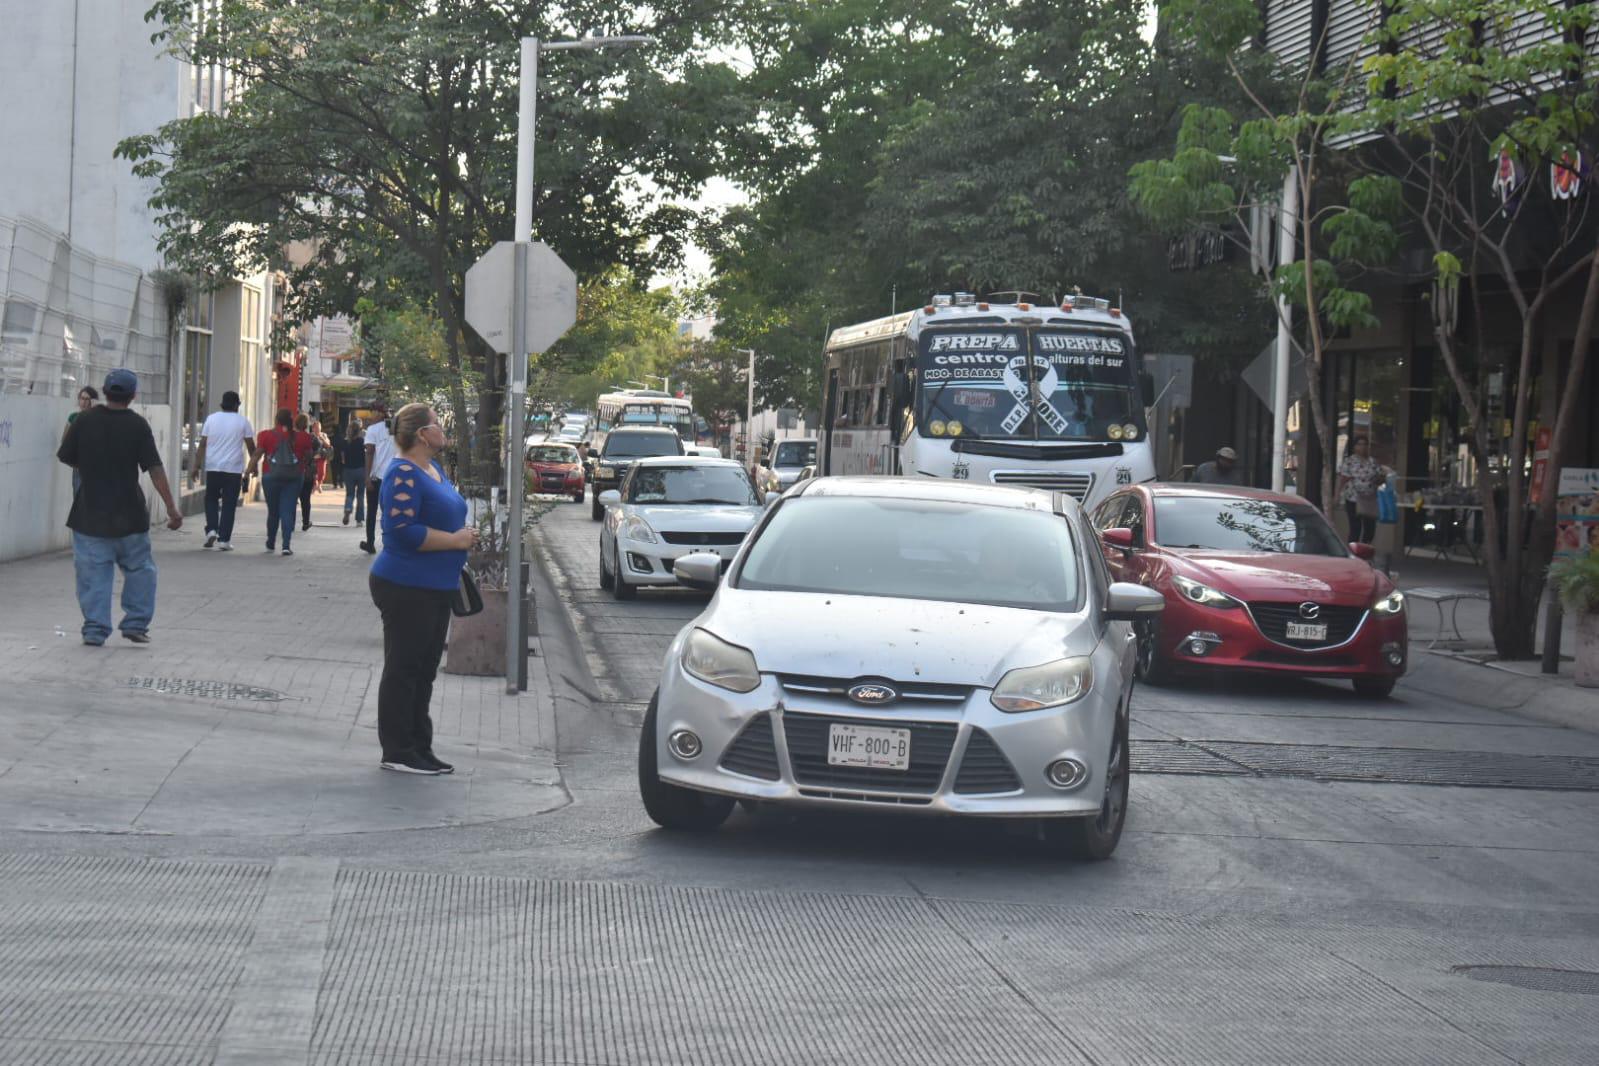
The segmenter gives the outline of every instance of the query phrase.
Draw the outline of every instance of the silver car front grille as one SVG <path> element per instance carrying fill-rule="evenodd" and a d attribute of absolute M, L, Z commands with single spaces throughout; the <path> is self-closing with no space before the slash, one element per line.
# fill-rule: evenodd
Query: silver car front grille
<path fill-rule="evenodd" d="M 991 480 L 995 484 L 1037 488 L 1067 493 L 1080 503 L 1087 498 L 1094 484 L 1094 474 L 1088 473 L 1046 472 L 1042 471 L 996 471 L 991 474 Z"/>
<path fill-rule="evenodd" d="M 889 707 L 904 703 L 941 704 L 958 704 L 969 698 L 973 690 L 972 686 L 915 682 L 885 681 L 899 694 L 897 699 L 881 706 Z M 849 690 L 859 685 L 883 681 L 877 678 L 855 678 L 849 679 L 810 675 L 781 674 L 777 677 L 785 690 L 800 695 L 819 696 L 849 701 Z"/>

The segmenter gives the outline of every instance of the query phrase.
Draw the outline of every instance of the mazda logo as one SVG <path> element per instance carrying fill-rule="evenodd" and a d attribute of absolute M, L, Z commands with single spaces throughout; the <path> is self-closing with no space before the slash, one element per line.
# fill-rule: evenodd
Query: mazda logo
<path fill-rule="evenodd" d="M 884 684 L 874 683 L 864 683 L 855 685 L 848 690 L 847 695 L 852 701 L 863 704 L 880 705 L 891 703 L 899 698 L 899 693 L 892 687 Z"/>
<path fill-rule="evenodd" d="M 1320 605 L 1313 602 L 1302 602 L 1298 608 L 1298 612 L 1301 617 L 1308 620 L 1312 620 L 1318 618 L 1321 609 Z"/>

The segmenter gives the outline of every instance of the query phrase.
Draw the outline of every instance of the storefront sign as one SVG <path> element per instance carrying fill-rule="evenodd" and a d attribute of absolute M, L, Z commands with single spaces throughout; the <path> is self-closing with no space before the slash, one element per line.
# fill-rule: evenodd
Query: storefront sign
<path fill-rule="evenodd" d="M 1556 505 L 1557 517 L 1555 555 L 1572 555 L 1591 550 L 1599 550 L 1599 468 L 1563 468 L 1560 473 Z"/>

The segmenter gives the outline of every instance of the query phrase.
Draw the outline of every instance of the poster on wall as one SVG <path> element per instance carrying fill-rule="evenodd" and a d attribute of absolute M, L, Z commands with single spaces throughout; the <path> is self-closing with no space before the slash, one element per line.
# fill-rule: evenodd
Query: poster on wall
<path fill-rule="evenodd" d="M 1599 550 L 1599 468 L 1565 468 L 1561 470 L 1557 490 L 1555 555 L 1568 556 L 1591 550 Z"/>

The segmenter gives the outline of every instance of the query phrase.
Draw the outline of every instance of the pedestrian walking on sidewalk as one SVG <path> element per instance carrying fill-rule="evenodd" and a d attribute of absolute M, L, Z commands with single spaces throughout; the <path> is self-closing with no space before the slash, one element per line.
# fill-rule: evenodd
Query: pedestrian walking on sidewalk
<path fill-rule="evenodd" d="M 339 446 L 339 451 L 345 495 L 343 514 L 343 524 L 350 524 L 353 507 L 356 524 L 365 523 L 367 488 L 365 447 L 364 436 L 359 419 L 352 417 L 349 421 L 346 436 Z"/>
<path fill-rule="evenodd" d="M 309 431 L 316 446 L 315 459 L 315 476 L 314 480 L 315 492 L 320 493 L 327 477 L 328 459 L 331 454 L 330 440 L 324 431 L 320 420 L 311 420 Z"/>
<path fill-rule="evenodd" d="M 436 460 L 448 442 L 432 408 L 415 402 L 399 409 L 392 423 L 398 452 L 383 480 L 379 504 L 382 509 L 383 547 L 369 573 L 371 596 L 381 615 L 384 638 L 384 664 L 378 695 L 378 728 L 383 769 L 416 774 L 451 773 L 454 768 L 438 759 L 432 751 L 432 725 L 429 711 L 433 684 L 445 644 L 451 616 L 450 605 L 470 549 L 477 543 L 477 530 L 467 523 L 467 506 Z"/>
<path fill-rule="evenodd" d="M 261 487 L 268 507 L 266 548 L 268 552 L 276 550 L 277 535 L 281 531 L 283 556 L 292 556 L 291 540 L 295 522 L 295 509 L 309 466 L 313 445 L 309 434 L 294 429 L 294 414 L 289 408 L 282 408 L 276 415 L 274 428 L 262 432 L 257 439 L 258 449 L 248 471 L 254 473 L 260 460 L 265 457 L 265 468 L 262 472 Z"/>
<path fill-rule="evenodd" d="M 312 524 L 311 517 L 311 498 L 315 484 L 315 471 L 316 435 L 312 430 L 313 424 L 307 414 L 301 413 L 295 417 L 294 427 L 297 432 L 305 434 L 311 442 L 312 452 L 306 463 L 302 479 L 298 500 L 302 518 L 302 531 L 309 530 Z"/>
<path fill-rule="evenodd" d="M 221 410 L 208 416 L 202 426 L 198 450 L 190 476 L 190 485 L 194 483 L 197 469 L 205 471 L 205 494 L 204 499 L 206 526 L 203 547 L 231 551 L 231 538 L 245 470 L 256 453 L 254 431 L 248 419 L 238 412 L 241 401 L 239 393 L 229 390 L 222 395 Z"/>
<path fill-rule="evenodd" d="M 93 408 L 95 404 L 99 399 L 99 392 L 92 386 L 85 385 L 77 394 L 77 409 L 69 414 L 67 418 L 67 430 L 63 430 L 63 443 L 67 431 L 81 414 Z M 81 477 L 78 471 L 74 468 L 72 472 L 72 482 L 74 495 L 76 495 L 81 485 Z"/>
<path fill-rule="evenodd" d="M 373 417 L 366 427 L 364 443 L 364 463 L 367 491 L 366 539 L 360 544 L 361 549 L 371 554 L 376 552 L 375 525 L 379 515 L 379 497 L 383 477 L 396 452 L 395 443 L 389 429 L 386 403 L 380 400 L 373 403 Z"/>
<path fill-rule="evenodd" d="M 183 524 L 147 420 L 130 409 L 138 390 L 137 376 L 128 369 L 114 369 L 104 380 L 105 405 L 83 411 L 71 424 L 58 450 L 58 460 L 76 469 L 82 478 L 66 524 L 72 529 L 77 596 L 83 616 L 82 638 L 85 645 L 102 646 L 111 632 L 111 601 L 116 569 L 123 571 L 121 633 L 127 640 L 147 644 L 156 602 L 157 572 L 149 540 L 150 516 L 138 475 L 145 470 L 167 510 L 167 528 L 177 530 Z"/>

